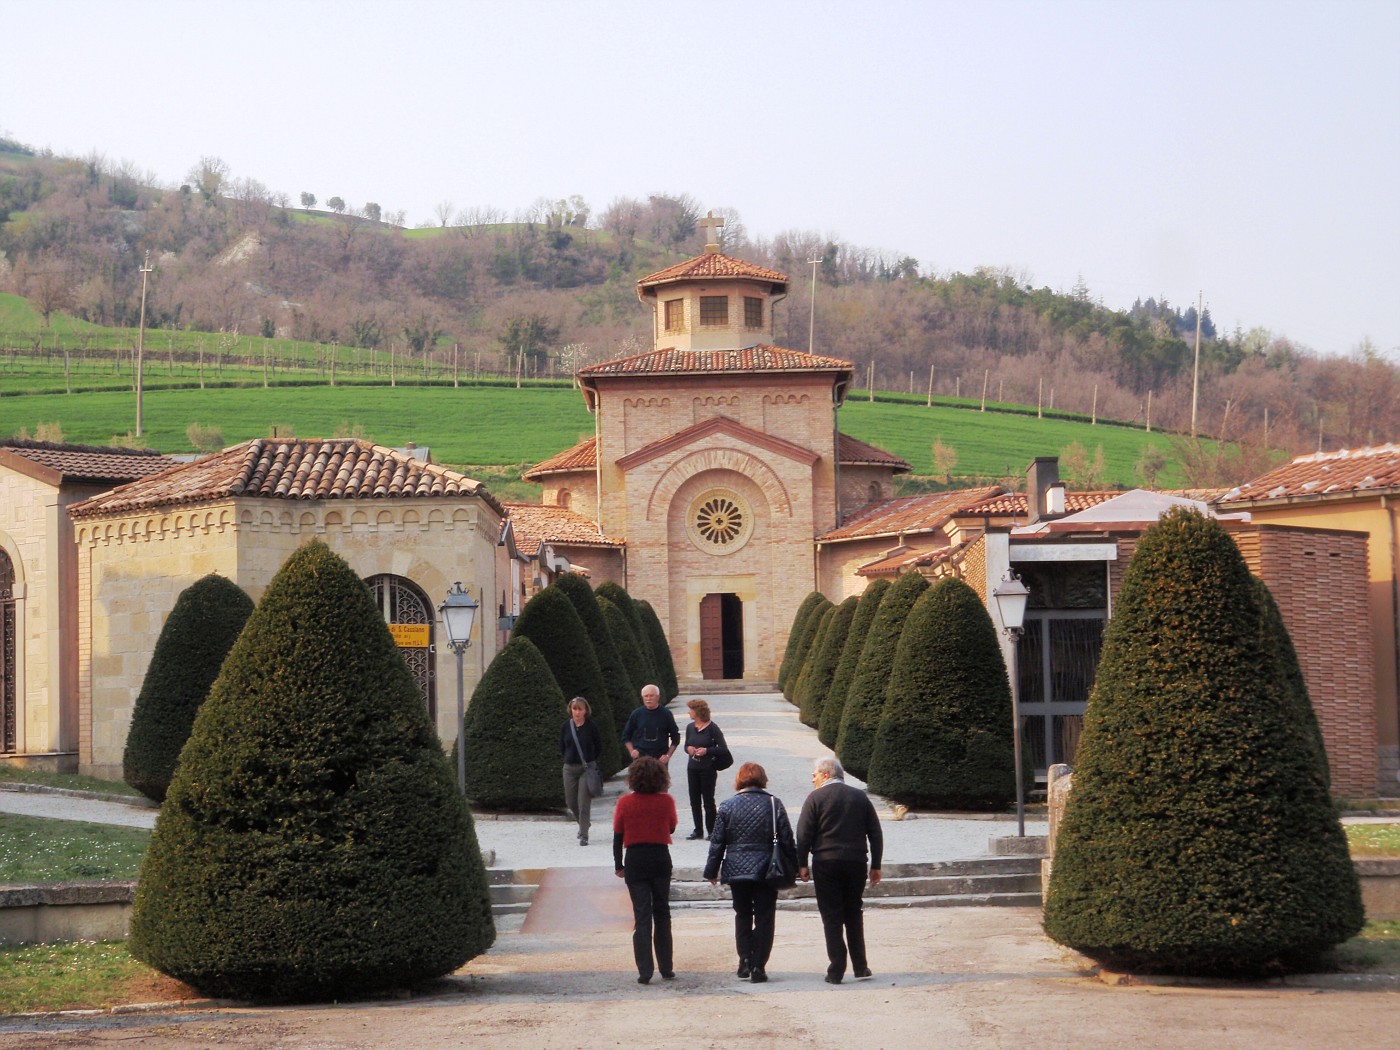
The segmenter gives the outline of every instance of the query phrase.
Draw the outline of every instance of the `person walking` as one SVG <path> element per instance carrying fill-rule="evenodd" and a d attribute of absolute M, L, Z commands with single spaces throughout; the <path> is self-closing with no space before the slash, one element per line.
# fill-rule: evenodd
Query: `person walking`
<path fill-rule="evenodd" d="M 817 759 L 812 776 L 814 787 L 800 811 L 796 835 L 799 879 L 813 881 L 818 908 L 823 923 L 829 964 L 825 980 L 832 985 L 842 983 L 849 954 L 853 976 L 858 980 L 871 978 L 864 941 L 862 896 L 867 877 L 867 842 L 869 850 L 869 881 L 872 886 L 880 883 L 883 841 L 877 813 L 866 792 L 846 785 L 842 764 L 834 758 Z"/>
<path fill-rule="evenodd" d="M 644 754 L 633 761 L 628 772 L 629 793 L 619 799 L 614 812 L 613 850 L 616 876 L 625 880 L 634 911 L 633 948 L 639 983 L 649 984 L 655 968 L 666 981 L 674 978 L 669 894 L 672 864 L 668 846 L 678 821 L 674 798 L 668 793 L 669 777 L 665 766 L 657 759 Z"/>
<path fill-rule="evenodd" d="M 660 704 L 660 690 L 655 684 L 648 684 L 641 689 L 642 707 L 634 709 L 629 716 L 623 728 L 621 739 L 625 749 L 633 760 L 644 755 L 658 759 L 665 768 L 671 756 L 680 743 L 680 733 L 672 713 Z"/>
<path fill-rule="evenodd" d="M 716 819 L 715 791 L 719 769 L 717 763 L 727 746 L 722 731 L 712 720 L 710 707 L 705 699 L 695 698 L 686 703 L 692 719 L 685 732 L 685 751 L 689 757 L 687 772 L 690 805 L 694 829 L 686 838 L 693 840 L 703 839 L 713 831 Z"/>
<path fill-rule="evenodd" d="M 602 746 L 601 734 L 596 723 L 591 720 L 591 706 L 584 697 L 574 697 L 569 704 L 569 716 L 561 726 L 559 747 L 563 760 L 562 778 L 565 799 L 570 818 L 577 822 L 579 844 L 586 847 L 591 823 L 591 803 L 593 795 L 589 785 L 588 766 L 598 761 Z"/>
<path fill-rule="evenodd" d="M 767 981 L 766 966 L 773 946 L 778 887 L 766 880 L 775 832 L 780 847 L 794 870 L 796 859 L 793 832 L 783 803 L 766 790 L 768 776 L 761 765 L 749 761 L 740 767 L 735 779 L 736 793 L 719 806 L 703 876 L 714 886 L 719 879 L 730 887 L 735 918 L 735 944 L 738 957 L 737 977 L 759 984 Z"/>

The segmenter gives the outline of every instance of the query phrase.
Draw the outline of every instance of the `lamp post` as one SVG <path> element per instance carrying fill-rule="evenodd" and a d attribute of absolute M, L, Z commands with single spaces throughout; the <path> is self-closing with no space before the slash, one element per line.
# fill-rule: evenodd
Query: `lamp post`
<path fill-rule="evenodd" d="M 1024 629 L 1024 619 L 1030 593 L 1029 589 L 1015 572 L 1009 569 L 993 591 L 1004 632 L 1010 640 L 1010 676 L 1013 728 L 1013 751 L 1015 766 L 1015 784 L 1017 811 L 1018 837 L 1024 837 L 1025 833 L 1021 731 L 1019 717 L 1019 688 L 1018 643 Z"/>
<path fill-rule="evenodd" d="M 471 633 L 479 606 L 458 580 L 451 587 L 439 609 L 450 647 L 456 655 L 457 669 L 457 703 L 456 718 L 457 748 L 457 769 L 459 790 L 465 794 L 465 742 L 463 736 L 464 712 L 464 688 L 463 655 L 471 643 Z"/>

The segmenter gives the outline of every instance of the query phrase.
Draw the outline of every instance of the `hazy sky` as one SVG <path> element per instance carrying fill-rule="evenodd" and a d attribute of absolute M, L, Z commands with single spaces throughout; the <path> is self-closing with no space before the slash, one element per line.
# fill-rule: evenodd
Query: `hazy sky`
<path fill-rule="evenodd" d="M 274 190 L 407 210 L 408 225 L 431 221 L 438 201 L 518 211 L 539 198 L 581 194 L 598 213 L 615 197 L 688 192 L 705 208 L 737 208 L 752 236 L 811 229 L 866 247 L 917 257 L 927 271 L 1009 266 L 1037 284 L 1068 291 L 1079 277 L 1111 308 L 1153 295 L 1184 307 L 1202 292 L 1220 328 L 1262 326 L 1324 353 L 1347 353 L 1365 337 L 1400 360 L 1400 4 L 1394 0 L 1306 2 L 1020 2 L 712 0 L 691 4 L 613 0 L 463 2 L 2 0 L 6 49 L 0 92 L 0 133 L 66 154 L 97 151 L 177 184 L 201 155 L 212 154 Z"/>

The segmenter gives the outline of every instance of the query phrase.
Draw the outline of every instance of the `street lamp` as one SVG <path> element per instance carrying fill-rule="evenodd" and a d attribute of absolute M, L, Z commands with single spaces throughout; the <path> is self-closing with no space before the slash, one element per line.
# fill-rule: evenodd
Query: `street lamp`
<path fill-rule="evenodd" d="M 1004 632 L 1010 640 L 1010 675 L 1013 727 L 1013 751 L 1015 766 L 1015 783 L 1017 810 L 1018 837 L 1024 837 L 1025 831 L 1021 733 L 1019 711 L 1018 641 L 1024 630 L 1024 619 L 1030 593 L 1029 589 L 1015 572 L 1009 569 L 993 591 Z"/>
<path fill-rule="evenodd" d="M 463 655 L 471 643 L 471 633 L 479 605 L 462 586 L 458 580 L 451 587 L 439 609 L 448 638 L 448 643 L 456 655 L 457 667 L 457 702 L 456 723 L 457 745 L 457 767 L 459 788 L 465 795 L 465 742 L 463 736 L 464 714 L 464 688 Z"/>

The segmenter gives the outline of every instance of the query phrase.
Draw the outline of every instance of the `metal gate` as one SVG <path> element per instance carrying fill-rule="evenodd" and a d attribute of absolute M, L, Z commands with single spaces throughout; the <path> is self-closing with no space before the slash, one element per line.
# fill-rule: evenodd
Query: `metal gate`
<path fill-rule="evenodd" d="M 1102 644 L 1105 621 L 1103 611 L 1040 610 L 1028 613 L 1018 646 L 1019 708 L 1022 721 L 1023 742 L 1037 775 L 1043 775 L 1052 763 L 1073 763 L 1082 728 L 1088 696 L 1093 685 Z"/>
<path fill-rule="evenodd" d="M 424 699 L 430 718 L 436 719 L 434 647 L 434 612 L 422 591 L 407 578 L 386 574 L 372 576 L 366 581 L 403 657 Z"/>
<path fill-rule="evenodd" d="M 18 689 L 16 659 L 17 631 L 17 616 L 14 592 L 14 567 L 7 553 L 0 549 L 0 752 L 7 753 L 15 752 L 17 745 L 17 695 Z"/>

